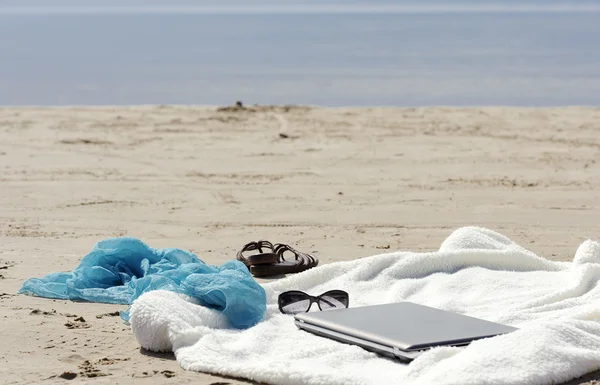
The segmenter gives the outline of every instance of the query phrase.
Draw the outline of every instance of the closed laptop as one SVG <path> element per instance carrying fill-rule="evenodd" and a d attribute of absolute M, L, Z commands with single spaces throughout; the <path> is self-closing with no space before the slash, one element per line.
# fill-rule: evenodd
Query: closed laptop
<path fill-rule="evenodd" d="M 517 329 L 510 326 L 410 302 L 396 303 L 339 309 L 319 312 L 308 312 L 295 315 L 295 323 L 297 327 L 308 332 L 345 343 L 357 345 L 374 352 L 405 361 L 411 361 L 427 349 L 438 346 L 464 346 L 475 340 L 512 332 Z"/>

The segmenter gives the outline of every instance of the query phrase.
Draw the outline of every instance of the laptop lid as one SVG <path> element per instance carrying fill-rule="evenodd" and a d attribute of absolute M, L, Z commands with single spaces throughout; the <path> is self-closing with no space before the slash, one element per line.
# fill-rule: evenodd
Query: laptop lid
<path fill-rule="evenodd" d="M 303 313 L 295 315 L 296 324 L 300 327 L 310 331 L 310 326 L 318 327 L 321 335 L 325 336 L 329 332 L 350 337 L 349 341 L 353 339 L 371 342 L 375 344 L 400 349 L 405 351 L 420 350 L 430 347 L 446 345 L 462 345 L 467 344 L 474 340 L 489 337 L 514 331 L 516 328 L 464 315 L 409 302 L 386 304 L 340 309 L 318 312 Z"/>

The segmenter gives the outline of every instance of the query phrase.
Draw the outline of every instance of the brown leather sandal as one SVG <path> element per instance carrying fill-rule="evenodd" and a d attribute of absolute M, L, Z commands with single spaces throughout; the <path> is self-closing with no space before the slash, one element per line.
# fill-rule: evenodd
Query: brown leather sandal
<path fill-rule="evenodd" d="M 273 264 L 278 262 L 279 258 L 275 251 L 273 244 L 270 241 L 261 240 L 257 242 L 253 241 L 248 243 L 237 253 L 236 259 L 244 263 L 249 269 L 253 265 Z M 244 256 L 243 253 L 256 250 L 257 249 L 259 253 L 247 256 Z M 266 253 L 262 249 L 267 249 L 271 251 Z"/>
<path fill-rule="evenodd" d="M 309 254 L 300 252 L 285 244 L 275 244 L 274 251 L 278 258 L 276 263 L 272 264 L 250 265 L 250 272 L 257 277 L 262 277 L 285 274 L 302 272 L 318 265 L 319 261 L 317 258 Z M 283 257 L 286 252 L 290 252 L 295 256 L 294 260 L 287 260 Z"/>

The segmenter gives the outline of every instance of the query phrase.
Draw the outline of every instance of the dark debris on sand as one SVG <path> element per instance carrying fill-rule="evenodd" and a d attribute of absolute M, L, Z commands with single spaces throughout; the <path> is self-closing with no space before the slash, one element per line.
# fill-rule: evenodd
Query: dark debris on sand
<path fill-rule="evenodd" d="M 55 315 L 57 314 L 56 310 L 52 309 L 51 311 L 43 311 L 39 309 L 35 309 L 30 312 L 30 315 Z"/>
<path fill-rule="evenodd" d="M 86 360 L 78 366 L 80 370 L 80 374 L 81 376 L 91 378 L 107 376 L 110 374 L 102 372 L 100 370 L 95 367 L 95 365 L 88 360 Z"/>
<path fill-rule="evenodd" d="M 66 139 L 60 140 L 60 143 L 62 144 L 77 145 L 75 144 L 96 145 L 112 145 L 113 143 L 109 141 L 94 139 L 82 138 L 78 138 L 76 139 Z"/>
<path fill-rule="evenodd" d="M 119 311 L 115 311 L 115 312 L 106 313 L 97 315 L 96 316 L 97 319 L 101 319 L 106 316 L 111 317 L 115 317 L 120 315 Z"/>
<path fill-rule="evenodd" d="M 71 372 L 63 372 L 62 374 L 57 377 L 67 380 L 72 380 L 76 378 L 77 377 L 77 373 Z"/>
<path fill-rule="evenodd" d="M 252 113 L 259 112 L 287 113 L 288 112 L 298 110 L 306 111 L 310 110 L 310 107 L 290 105 L 253 105 L 249 107 L 244 105 L 242 101 L 236 101 L 233 105 L 221 107 L 217 108 L 217 112 L 248 112 Z"/>
<path fill-rule="evenodd" d="M 79 322 L 77 323 L 69 321 L 63 325 L 65 326 L 69 329 L 87 329 L 91 327 L 89 324 L 83 322 Z"/>
<path fill-rule="evenodd" d="M 157 370 L 152 370 L 151 372 L 149 371 L 144 371 L 140 374 L 144 377 L 150 377 L 161 374 L 167 378 L 172 378 L 176 376 L 176 373 L 170 370 L 165 370 L 161 371 Z"/>
<path fill-rule="evenodd" d="M 234 105 L 216 108 L 218 112 L 236 112 L 245 111 L 254 112 L 254 110 L 250 108 L 250 109 L 244 106 L 242 102 L 243 101 L 237 101 Z"/>
<path fill-rule="evenodd" d="M 174 377 L 177 375 L 172 371 L 168 370 L 164 370 L 160 373 L 163 374 L 165 377 L 170 378 Z"/>

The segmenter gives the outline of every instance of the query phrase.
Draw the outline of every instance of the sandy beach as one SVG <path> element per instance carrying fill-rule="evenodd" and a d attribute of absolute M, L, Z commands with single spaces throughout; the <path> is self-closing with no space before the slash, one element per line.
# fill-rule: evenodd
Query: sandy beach
<path fill-rule="evenodd" d="M 129 329 L 115 313 L 127 306 L 58 301 L 15 294 L 25 279 L 73 269 L 98 240 L 125 235 L 139 238 L 153 247 L 176 247 L 193 251 L 206 263 L 219 264 L 233 258 L 245 242 L 261 239 L 287 243 L 317 256 L 323 264 L 396 250 L 433 251 L 457 226 L 476 225 L 494 229 L 541 256 L 554 260 L 570 260 L 581 241 L 600 238 L 600 160 L 600 108 L 342 108 L 335 109 L 289 106 L 207 107 L 183 106 L 0 108 L 0 340 L 0 384 L 65 383 L 64 378 L 101 384 L 146 384 L 155 383 L 240 384 L 246 381 L 183 371 L 172 355 L 143 352 Z M 572 383 L 584 383 L 600 376 L 595 374 Z"/>

